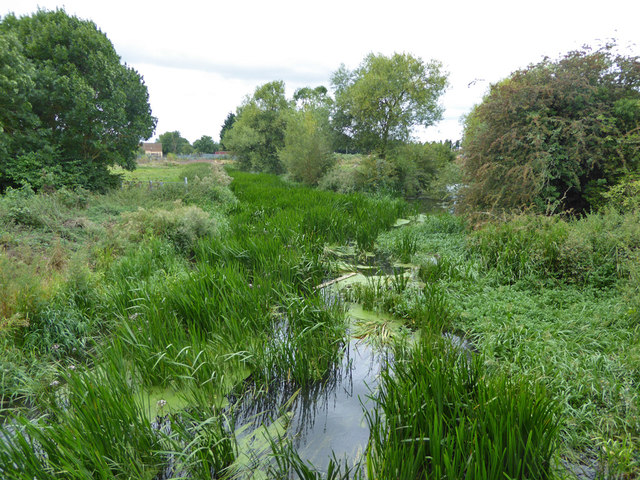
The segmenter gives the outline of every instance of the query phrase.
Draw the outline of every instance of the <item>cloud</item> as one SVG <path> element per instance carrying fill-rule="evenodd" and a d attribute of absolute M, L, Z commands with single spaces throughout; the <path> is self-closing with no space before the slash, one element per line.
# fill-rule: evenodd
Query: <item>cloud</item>
<path fill-rule="evenodd" d="M 327 67 L 308 63 L 300 63 L 292 65 L 277 64 L 269 65 L 245 65 L 238 63 L 215 62 L 204 58 L 186 55 L 166 54 L 162 55 L 148 52 L 135 48 L 125 48 L 121 49 L 121 56 L 129 65 L 146 64 L 166 68 L 194 71 L 218 75 L 227 80 L 238 80 L 250 82 L 265 82 L 275 80 L 281 80 L 297 84 L 308 85 L 328 84 L 331 72 Z"/>

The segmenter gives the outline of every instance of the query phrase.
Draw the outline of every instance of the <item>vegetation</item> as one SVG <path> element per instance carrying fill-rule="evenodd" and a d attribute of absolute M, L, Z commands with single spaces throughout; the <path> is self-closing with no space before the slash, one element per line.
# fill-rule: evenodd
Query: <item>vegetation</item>
<path fill-rule="evenodd" d="M 0 405 L 5 409 L 0 427 L 0 477 L 16 479 L 51 478 L 297 478 L 301 479 L 396 478 L 572 478 L 580 468 L 588 478 L 637 478 L 640 474 L 640 337 L 640 221 L 638 205 L 638 59 L 613 55 L 611 47 L 573 52 L 556 62 L 544 60 L 497 84 L 467 118 L 462 159 L 453 143 L 410 142 L 412 126 L 432 124 L 442 113 L 436 102 L 447 84 L 439 62 L 425 63 L 409 55 L 369 55 L 353 73 L 342 67 L 334 74 L 335 99 L 324 86 L 300 88 L 287 100 L 280 80 L 262 85 L 225 122 L 220 137 L 237 158 L 236 171 L 208 163 L 145 165 L 131 174 L 130 144 L 153 126 L 144 86 L 136 73 L 121 65 L 109 42 L 93 25 L 57 12 L 40 12 L 30 17 L 7 16 L 0 24 L 0 87 L 11 94 L 0 97 L 0 185 Z M 352 366 L 363 358 L 348 356 L 356 341 L 365 343 L 380 371 L 362 405 L 370 439 L 357 459 L 331 459 L 323 473 L 304 460 L 290 422 L 298 414 L 314 422 L 314 395 L 329 403 L 326 386 L 353 387 Z M 468 216 L 419 214 L 398 196 L 449 196 L 461 162 L 467 179 L 460 209 Z M 191 146 L 177 131 L 159 135 L 167 154 L 216 151 L 212 137 L 204 136 Z M 110 129 L 103 144 L 92 137 L 93 121 Z M 125 121 L 127 145 L 108 143 Z M 123 175 L 126 187 L 99 194 L 87 189 L 104 190 Z M 357 146 L 361 154 L 335 154 L 338 149 Z M 568 210 L 581 216 L 550 215 L 557 210 Z"/>
<path fill-rule="evenodd" d="M 279 152 L 280 161 L 293 180 L 310 185 L 316 185 L 334 162 L 334 158 L 330 140 L 331 136 L 329 129 L 328 115 L 322 115 L 323 111 L 319 109 L 304 108 L 304 110 L 291 113 L 287 121 L 283 148 Z"/>
<path fill-rule="evenodd" d="M 370 448 L 367 457 L 367 478 L 472 478 L 476 479 L 521 478 L 547 479 L 552 477 L 552 460 L 558 428 L 558 420 L 555 404 L 541 388 L 533 388 L 523 379 L 515 381 L 501 375 L 485 377 L 485 368 L 478 357 L 470 359 L 454 351 L 442 339 L 433 346 L 433 339 L 420 341 L 418 346 L 395 363 L 392 371 L 383 372 L 380 391 L 376 398 L 376 409 L 367 417 L 371 430 Z"/>
<path fill-rule="evenodd" d="M 278 156 L 278 150 L 284 146 L 284 134 L 286 126 L 286 117 L 291 108 L 291 103 L 285 98 L 284 81 L 273 81 L 256 88 L 252 97 L 248 97 L 238 109 L 233 126 L 226 132 L 222 141 L 227 148 L 235 153 L 241 168 L 272 173 L 283 173 L 283 168 Z"/>
<path fill-rule="evenodd" d="M 441 72 L 441 63 L 434 61 L 424 64 L 422 60 L 407 54 L 396 54 L 389 58 L 382 55 L 369 54 L 358 68 L 352 72 L 342 66 L 332 76 L 332 85 L 335 90 L 336 106 L 340 113 L 334 117 L 339 131 L 355 140 L 356 145 L 369 151 L 376 150 L 382 158 L 386 157 L 390 145 L 396 142 L 403 142 L 409 139 L 412 127 L 419 125 L 430 126 L 442 117 L 442 108 L 436 104 L 446 85 L 446 75 Z"/>
<path fill-rule="evenodd" d="M 209 136 L 204 135 L 198 139 L 194 141 L 193 146 L 194 150 L 198 153 L 214 154 L 218 149 L 218 145 L 214 142 L 213 138 Z"/>
<path fill-rule="evenodd" d="M 578 212 L 588 211 L 602 204 L 602 194 L 630 172 L 637 172 L 640 167 L 640 150 L 638 146 L 638 129 L 640 125 L 639 58 L 613 54 L 613 44 L 594 51 L 587 48 L 569 53 L 555 62 L 549 59 L 515 72 L 508 78 L 492 86 L 488 95 L 467 117 L 463 143 L 465 188 L 463 198 L 465 211 L 482 210 L 504 211 L 532 207 L 538 212 L 572 210 Z"/>
<path fill-rule="evenodd" d="M 232 112 L 230 112 L 225 119 L 225 120 L 221 128 L 219 136 L 220 136 L 221 141 L 221 145 L 223 149 L 227 149 L 226 145 L 224 144 L 222 139 L 223 139 L 227 131 L 231 129 L 231 128 L 235 122 L 236 118 L 236 115 Z"/>
<path fill-rule="evenodd" d="M 436 104 L 446 85 L 446 76 L 441 71 L 441 65 L 434 61 L 426 64 L 408 54 L 396 54 L 391 57 L 368 55 L 359 68 L 350 73 L 343 65 L 333 76 L 332 81 L 335 91 L 335 100 L 329 96 L 325 86 L 299 88 L 290 100 L 285 99 L 283 82 L 271 82 L 262 86 L 239 107 L 234 117 L 228 117 L 224 127 L 224 146 L 236 154 L 241 169 L 287 174 L 296 181 L 344 192 L 359 191 L 391 193 L 410 197 L 432 193 L 444 187 L 438 178 L 451 180 L 457 178 L 452 145 L 408 143 L 413 127 L 431 125 L 441 117 L 441 108 Z M 344 168 L 332 153 L 349 147 L 371 155 L 364 158 L 356 170 Z"/>
<path fill-rule="evenodd" d="M 162 145 L 162 153 L 166 156 L 170 154 L 188 154 L 193 153 L 194 149 L 186 138 L 182 137 L 179 131 L 174 131 L 170 132 L 166 132 L 159 135 L 158 140 Z"/>
<path fill-rule="evenodd" d="M 93 23 L 69 16 L 63 10 L 49 11 L 40 10 L 35 14 L 18 18 L 11 14 L 5 16 L 0 23 L 0 43 L 2 47 L 2 77 L 0 95 L 3 103 L 0 115 L 0 191 L 28 184 L 35 188 L 80 187 L 96 190 L 104 190 L 116 184 L 120 178 L 109 173 L 109 167 L 116 165 L 129 169 L 135 168 L 135 158 L 140 140 L 151 136 L 155 125 L 149 106 L 147 89 L 138 73 L 122 64 L 110 41 Z"/>

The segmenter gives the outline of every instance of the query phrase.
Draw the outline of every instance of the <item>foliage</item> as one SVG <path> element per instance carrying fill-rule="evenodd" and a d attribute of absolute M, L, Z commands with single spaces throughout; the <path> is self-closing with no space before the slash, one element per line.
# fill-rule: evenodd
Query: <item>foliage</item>
<path fill-rule="evenodd" d="M 637 213 L 622 215 L 610 209 L 607 213 L 591 214 L 570 223 L 556 217 L 532 216 L 521 216 L 513 218 L 508 222 L 487 225 L 473 235 L 470 245 L 473 251 L 479 254 L 485 266 L 497 270 L 503 282 L 514 282 L 521 279 L 544 276 L 554 277 L 569 283 L 600 286 L 611 286 L 620 280 L 629 278 L 636 252 L 640 249 L 640 231 Z"/>
<path fill-rule="evenodd" d="M 193 152 L 193 148 L 187 139 L 182 137 L 179 131 L 174 131 L 170 132 L 166 132 L 158 136 L 158 140 L 162 145 L 162 149 L 163 155 L 176 154 L 189 154 Z"/>
<path fill-rule="evenodd" d="M 492 86 L 486 98 L 467 116 L 463 143 L 464 161 L 464 207 L 466 211 L 477 209 L 512 210 L 530 206 L 543 212 L 549 209 L 584 211 L 600 204 L 603 191 L 628 172 L 636 172 L 640 166 L 639 128 L 640 124 L 640 58 L 614 54 L 614 45 L 609 45 L 594 51 L 589 48 L 570 52 L 555 62 L 547 59 L 525 69 L 516 71 L 508 78 Z"/>
<path fill-rule="evenodd" d="M 355 139 L 359 145 L 369 151 L 376 150 L 384 159 L 392 143 L 409 140 L 412 126 L 429 126 L 441 118 L 442 108 L 436 103 L 446 87 L 446 75 L 441 72 L 441 64 L 433 60 L 426 64 L 420 59 L 407 54 L 396 54 L 390 57 L 369 54 L 355 71 L 350 71 L 343 65 L 333 74 L 331 82 L 335 91 L 336 109 L 341 113 L 333 118 L 342 133 Z"/>
<path fill-rule="evenodd" d="M 283 149 L 279 149 L 279 157 L 282 164 L 293 179 L 308 185 L 316 185 L 322 176 L 334 163 L 331 147 L 328 118 L 322 116 L 321 112 L 306 109 L 301 111 L 293 112 L 288 116 Z"/>
<path fill-rule="evenodd" d="M 127 213 L 122 215 L 123 227 L 128 232 L 136 239 L 142 239 L 145 234 L 151 234 L 169 239 L 178 249 L 188 252 L 194 248 L 197 239 L 215 235 L 219 233 L 219 224 L 212 216 L 196 206 L 188 206 L 186 207 L 178 207 L 171 211 L 160 209 L 148 210 L 140 209 L 136 212 Z"/>
<path fill-rule="evenodd" d="M 329 108 L 333 102 L 331 98 L 327 96 L 328 91 L 326 87 L 322 86 L 319 86 L 314 88 L 306 87 L 299 88 L 294 92 L 293 99 L 296 105 L 299 110 L 316 110 L 320 108 Z"/>
<path fill-rule="evenodd" d="M 256 88 L 253 96 L 246 98 L 242 105 L 237 109 L 236 119 L 231 129 L 226 132 L 223 141 L 226 147 L 237 155 L 239 165 L 244 169 L 274 173 L 283 173 L 283 167 L 278 156 L 278 150 L 284 146 L 284 141 L 287 115 L 291 109 L 291 103 L 286 99 L 284 81 L 272 81 Z"/>
<path fill-rule="evenodd" d="M 15 430 L 6 425 L 0 426 L 0 434 L 5 442 L 0 451 L 0 474 L 7 479 L 47 478 L 84 479 L 93 478 L 148 478 L 158 471 L 162 460 L 160 436 L 154 430 L 150 420 L 132 394 L 126 380 L 114 367 L 108 370 L 98 369 L 92 372 L 64 372 L 69 390 L 64 403 L 51 395 L 51 414 L 33 420 L 18 414 L 12 420 Z"/>
<path fill-rule="evenodd" d="M 218 150 L 218 145 L 214 142 L 212 137 L 204 135 L 201 138 L 194 141 L 193 146 L 194 150 L 198 153 L 214 154 Z"/>
<path fill-rule="evenodd" d="M 1 84 L 3 102 L 10 102 L 8 113 L 1 114 L 0 153 L 3 157 L 0 173 L 0 189 L 29 182 L 41 187 L 34 179 L 51 173 L 59 184 L 103 190 L 117 183 L 118 179 L 109 173 L 108 167 L 117 165 L 133 170 L 139 142 L 153 133 L 155 120 L 151 115 L 146 87 L 136 71 L 122 64 L 110 41 L 93 23 L 69 16 L 63 10 L 49 11 L 40 10 L 35 14 L 18 18 L 9 13 L 0 23 L 0 40 L 2 44 L 3 66 L 9 75 Z"/>
<path fill-rule="evenodd" d="M 227 146 L 225 145 L 224 140 L 225 135 L 232 127 L 236 120 L 236 114 L 230 112 L 225 119 L 220 131 L 220 140 L 222 148 L 226 150 Z"/>
<path fill-rule="evenodd" d="M 358 191 L 399 195 L 410 198 L 428 195 L 433 197 L 442 198 L 446 196 L 448 184 L 457 180 L 457 167 L 454 162 L 456 156 L 449 146 L 440 142 L 423 143 L 406 143 L 396 146 L 385 159 L 377 155 L 359 156 L 338 156 L 338 164 L 327 172 L 319 182 L 321 188 L 342 192 Z"/>
<path fill-rule="evenodd" d="M 602 194 L 603 199 L 606 203 L 607 207 L 615 208 L 621 212 L 627 212 L 637 210 L 640 206 L 640 176 L 636 174 L 622 177 L 618 183 L 610 188 Z"/>
<path fill-rule="evenodd" d="M 382 372 L 380 390 L 375 400 L 375 409 L 366 415 L 371 431 L 370 445 L 367 454 L 367 471 L 369 478 L 465 478 L 484 479 L 509 478 L 552 478 L 552 460 L 558 432 L 557 405 L 538 384 L 531 386 L 525 379 L 512 380 L 503 375 L 488 375 L 479 357 L 469 358 L 442 339 L 433 346 L 431 339 L 420 341 L 417 348 L 394 363 L 393 370 Z"/>

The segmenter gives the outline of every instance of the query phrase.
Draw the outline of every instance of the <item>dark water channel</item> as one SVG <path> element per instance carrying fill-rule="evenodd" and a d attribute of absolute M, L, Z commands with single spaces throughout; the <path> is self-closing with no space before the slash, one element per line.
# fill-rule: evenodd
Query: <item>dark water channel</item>
<path fill-rule="evenodd" d="M 237 427 L 249 423 L 254 428 L 270 423 L 283 414 L 282 407 L 295 395 L 293 401 L 286 410 L 292 413 L 287 433 L 302 460 L 312 463 L 318 470 L 325 471 L 331 458 L 344 459 L 351 465 L 357 461 L 365 450 L 369 436 L 369 431 L 365 418 L 365 410 L 371 408 L 373 402 L 368 398 L 375 390 L 379 373 L 389 360 L 385 354 L 376 351 L 366 342 L 351 340 L 346 349 L 342 362 L 322 380 L 305 389 L 299 389 L 288 382 L 272 383 L 267 391 L 256 392 L 237 402 L 235 407 Z"/>

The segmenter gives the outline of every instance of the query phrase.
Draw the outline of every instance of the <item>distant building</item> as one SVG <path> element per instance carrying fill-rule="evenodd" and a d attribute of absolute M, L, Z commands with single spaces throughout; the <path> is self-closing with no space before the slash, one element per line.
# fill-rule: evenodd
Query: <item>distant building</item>
<path fill-rule="evenodd" d="M 142 144 L 142 145 L 145 155 L 152 156 L 160 158 L 163 158 L 162 147 L 162 143 L 146 143 L 146 142 Z"/>

